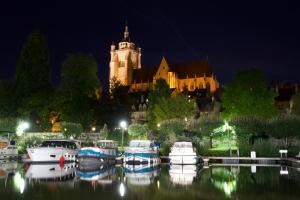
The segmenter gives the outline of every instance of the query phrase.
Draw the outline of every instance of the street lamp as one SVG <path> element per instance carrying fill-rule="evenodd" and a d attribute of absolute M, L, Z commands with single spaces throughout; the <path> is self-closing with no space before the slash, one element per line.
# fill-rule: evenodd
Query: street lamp
<path fill-rule="evenodd" d="M 120 126 L 122 129 L 122 141 L 121 146 L 122 144 L 122 150 L 123 148 L 124 136 L 124 132 L 127 128 L 127 122 L 123 120 L 120 122 Z"/>
<path fill-rule="evenodd" d="M 27 130 L 30 126 L 28 122 L 25 122 L 23 121 L 19 123 L 16 129 L 16 133 L 18 136 L 22 136 L 25 130 Z"/>

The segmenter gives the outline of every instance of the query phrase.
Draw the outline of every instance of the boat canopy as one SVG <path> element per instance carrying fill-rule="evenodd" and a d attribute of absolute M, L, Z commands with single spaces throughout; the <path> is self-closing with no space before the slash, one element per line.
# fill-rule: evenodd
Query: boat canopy
<path fill-rule="evenodd" d="M 193 146 L 191 142 L 175 142 L 174 147 L 177 148 L 193 148 Z"/>
<path fill-rule="evenodd" d="M 152 147 L 153 145 L 153 143 L 149 140 L 132 140 L 129 145 L 129 147 Z"/>
<path fill-rule="evenodd" d="M 112 140 L 99 140 L 97 141 L 96 142 L 96 146 L 102 147 L 106 147 L 113 148 L 117 147 L 117 142 Z"/>

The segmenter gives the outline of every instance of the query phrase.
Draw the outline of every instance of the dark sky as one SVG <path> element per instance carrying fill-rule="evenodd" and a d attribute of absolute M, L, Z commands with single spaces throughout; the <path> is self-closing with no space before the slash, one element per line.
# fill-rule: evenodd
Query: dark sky
<path fill-rule="evenodd" d="M 9 79 L 13 77 L 16 63 L 19 56 L 21 47 L 28 34 L 35 29 L 41 30 L 46 36 L 50 51 L 51 64 L 53 71 L 53 82 L 57 83 L 59 79 L 59 72 L 61 64 L 67 53 L 78 52 L 93 53 L 99 62 L 99 77 L 103 83 L 107 82 L 110 45 L 112 41 L 119 42 L 123 36 L 125 20 L 128 21 L 131 39 L 142 48 L 142 63 L 144 67 L 158 65 L 163 55 L 175 62 L 184 62 L 208 57 L 218 78 L 222 84 L 230 82 L 234 73 L 238 70 L 254 67 L 263 70 L 269 81 L 275 80 L 282 81 L 299 81 L 300 71 L 300 17 L 299 6 L 287 1 L 265 1 L 241 1 L 237 2 L 223 1 L 187 1 L 129 1 L 103 1 L 99 0 L 95 1 L 84 0 L 80 1 L 32 1 L 28 0 L 18 1 L 11 0 L 5 3 L 1 2 L 0 9 L 0 79 Z"/>

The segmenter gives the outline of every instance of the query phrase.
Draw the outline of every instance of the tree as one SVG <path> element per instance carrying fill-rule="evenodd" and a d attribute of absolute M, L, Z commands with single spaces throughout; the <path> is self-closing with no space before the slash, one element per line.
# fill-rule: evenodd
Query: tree
<path fill-rule="evenodd" d="M 34 122 L 38 122 L 37 125 L 40 126 L 38 123 L 46 119 L 46 122 L 48 119 L 48 111 L 47 106 L 49 103 L 49 96 L 51 96 L 50 72 L 49 53 L 48 46 L 45 38 L 43 34 L 39 31 L 35 31 L 30 33 L 22 48 L 20 57 L 17 64 L 15 77 L 14 94 L 14 99 L 17 109 L 18 113 L 20 117 L 29 118 Z"/>
<path fill-rule="evenodd" d="M 146 124 L 142 125 L 143 124 L 131 124 L 130 126 L 129 124 L 128 130 L 128 134 L 133 137 L 136 138 L 140 138 L 144 136 L 146 136 L 146 135 L 148 128 Z"/>
<path fill-rule="evenodd" d="M 5 117 L 16 117 L 16 115 L 17 115 L 14 101 L 11 101 L 14 99 L 13 88 L 13 83 L 10 81 L 0 81 L 0 118 Z"/>
<path fill-rule="evenodd" d="M 39 31 L 35 31 L 30 33 L 22 48 L 20 57 L 17 64 L 15 77 L 16 83 L 15 87 L 16 93 L 18 97 L 27 97 L 34 93 L 46 90 L 50 88 L 50 72 L 49 53 L 48 46 L 45 38 L 43 34 Z"/>
<path fill-rule="evenodd" d="M 62 133 L 63 133 L 65 137 L 69 138 L 70 137 L 78 138 L 82 133 L 83 132 L 83 128 L 81 124 L 79 123 L 73 123 L 67 122 L 63 122 L 62 125 Z"/>
<path fill-rule="evenodd" d="M 250 69 L 237 73 L 232 84 L 229 85 L 224 88 L 224 95 L 222 99 L 223 105 L 225 109 L 222 114 L 225 118 L 229 118 L 236 115 L 239 116 L 250 116 L 268 118 L 275 116 L 277 112 L 274 105 L 275 101 L 274 98 L 276 95 L 273 91 L 269 90 L 263 78 L 262 73 L 258 70 L 254 69 Z"/>
<path fill-rule="evenodd" d="M 174 95 L 171 95 L 171 91 L 168 85 L 164 79 L 158 79 L 154 90 L 150 93 L 149 98 L 149 108 L 147 113 L 147 117 L 149 122 L 150 127 L 155 127 L 160 122 L 164 120 L 175 119 L 181 119 L 190 118 L 194 116 L 196 112 L 196 107 L 194 101 L 190 101 L 187 97 L 180 93 L 174 93 Z"/>
<path fill-rule="evenodd" d="M 67 121 L 82 124 L 83 128 L 85 129 L 89 128 L 90 123 L 91 124 L 94 112 L 94 108 L 92 106 L 97 99 L 96 92 L 100 87 L 100 83 L 97 74 L 97 62 L 95 58 L 91 55 L 80 53 L 75 54 L 69 54 L 63 63 L 61 73 L 61 82 L 54 101 L 53 106 L 58 114 L 60 115 L 63 121 Z"/>
<path fill-rule="evenodd" d="M 292 96 L 292 108 L 291 112 L 292 114 L 300 116 L 300 93 L 296 93 L 296 94 Z"/>

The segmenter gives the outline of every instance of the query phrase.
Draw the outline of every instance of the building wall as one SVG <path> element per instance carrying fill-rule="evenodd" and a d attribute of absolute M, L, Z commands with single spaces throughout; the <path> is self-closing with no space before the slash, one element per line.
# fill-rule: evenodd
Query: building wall
<path fill-rule="evenodd" d="M 111 46 L 111 50 L 110 71 L 110 78 L 111 80 L 114 76 L 117 80 L 119 80 L 122 85 L 128 85 L 132 84 L 132 70 L 138 68 L 140 68 L 140 54 L 139 49 L 136 49 L 134 43 L 124 42 L 120 42 L 119 45 L 119 49 L 115 49 L 114 45 Z"/>

